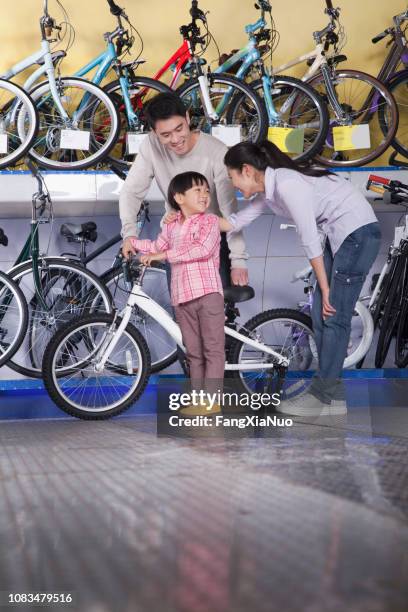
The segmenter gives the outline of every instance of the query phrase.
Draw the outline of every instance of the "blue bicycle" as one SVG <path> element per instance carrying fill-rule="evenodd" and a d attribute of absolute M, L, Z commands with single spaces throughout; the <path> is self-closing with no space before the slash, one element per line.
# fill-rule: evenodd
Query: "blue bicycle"
<path fill-rule="evenodd" d="M 248 79 L 251 86 L 264 101 L 268 116 L 269 126 L 268 137 L 291 157 L 300 161 L 308 161 L 320 152 L 324 144 L 329 124 L 329 116 L 325 102 L 314 89 L 296 78 L 272 75 L 266 66 L 263 57 L 273 52 L 276 32 L 273 27 L 269 0 L 259 0 L 255 6 L 261 11 L 261 16 L 256 22 L 244 28 L 250 39 L 246 46 L 229 56 L 224 56 L 224 62 L 213 72 L 217 74 L 231 71 L 235 66 L 234 75 L 240 79 Z M 238 123 L 243 101 L 236 97 L 228 107 L 228 124 Z M 266 14 L 270 15 L 272 27 L 266 28 Z"/>

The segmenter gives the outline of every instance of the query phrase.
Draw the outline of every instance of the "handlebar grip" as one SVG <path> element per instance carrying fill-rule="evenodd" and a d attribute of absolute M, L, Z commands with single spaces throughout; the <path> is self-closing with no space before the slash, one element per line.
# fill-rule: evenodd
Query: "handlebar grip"
<path fill-rule="evenodd" d="M 327 9 L 332 10 L 333 10 L 333 7 L 332 0 L 326 0 L 326 3 Z"/>
<path fill-rule="evenodd" d="M 371 182 L 377 183 L 389 186 L 391 182 L 391 179 L 389 179 L 375 175 L 369 175 L 368 181 Z"/>
<path fill-rule="evenodd" d="M 123 10 L 113 1 L 115 0 L 107 0 L 107 1 L 109 5 L 111 14 L 115 15 L 113 16 L 118 16 L 122 14 Z"/>
<path fill-rule="evenodd" d="M 373 38 L 372 39 L 372 43 L 375 44 L 387 36 L 388 32 L 387 30 L 385 31 L 384 31 Z"/>

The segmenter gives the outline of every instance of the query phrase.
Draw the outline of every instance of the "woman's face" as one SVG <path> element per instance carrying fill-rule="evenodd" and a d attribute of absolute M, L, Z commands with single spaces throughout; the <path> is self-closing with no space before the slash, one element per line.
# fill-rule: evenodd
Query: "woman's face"
<path fill-rule="evenodd" d="M 245 199 L 247 199 L 264 190 L 264 185 L 261 180 L 260 172 L 256 170 L 252 165 L 244 164 L 241 171 L 236 169 L 228 168 L 228 174 L 235 188 L 241 191 Z"/>

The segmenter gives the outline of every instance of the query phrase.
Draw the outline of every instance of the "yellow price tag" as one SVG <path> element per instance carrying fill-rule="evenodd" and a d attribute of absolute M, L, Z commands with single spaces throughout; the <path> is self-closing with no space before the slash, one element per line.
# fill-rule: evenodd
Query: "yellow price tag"
<path fill-rule="evenodd" d="M 304 146 L 304 130 L 300 128 L 299 128 L 268 127 L 268 140 L 272 142 L 282 151 L 286 153 L 292 153 L 299 154 L 303 152 Z"/>
<path fill-rule="evenodd" d="M 340 151 L 360 149 L 370 148 L 370 139 L 369 124 L 360 124 L 362 125 L 346 126 L 336 126 L 332 128 L 333 132 L 333 138 L 334 148 L 336 151 Z"/>

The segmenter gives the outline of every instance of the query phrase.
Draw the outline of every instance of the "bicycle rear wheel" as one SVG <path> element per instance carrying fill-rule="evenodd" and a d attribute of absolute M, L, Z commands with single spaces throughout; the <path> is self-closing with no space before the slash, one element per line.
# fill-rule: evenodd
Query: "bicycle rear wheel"
<path fill-rule="evenodd" d="M 317 349 L 314 341 L 311 318 L 306 315 L 295 310 L 287 309 L 274 309 L 260 313 L 248 321 L 239 331 L 264 344 L 281 355 L 290 359 L 290 363 L 287 376 L 282 390 L 284 399 L 292 398 L 305 392 L 311 383 L 311 372 L 317 369 Z M 235 380 L 240 390 L 245 393 L 266 392 L 269 384 L 269 376 L 274 374 L 272 369 L 248 371 L 231 371 L 231 378 Z M 231 344 L 228 356 L 228 363 L 240 364 L 273 363 L 274 357 L 247 345 L 235 339 Z"/>
<path fill-rule="evenodd" d="M 31 147 L 35 139 L 39 126 L 39 120 L 37 110 L 30 96 L 20 87 L 6 80 L 0 79 L 0 169 L 15 165 L 27 152 Z M 21 133 L 18 128 L 18 123 L 20 115 L 23 128 Z"/>
<path fill-rule="evenodd" d="M 44 354 L 43 365 L 44 383 L 51 398 L 62 410 L 75 417 L 87 420 L 101 420 L 116 416 L 130 407 L 141 395 L 147 384 L 150 371 L 150 357 L 147 345 L 142 335 L 131 324 L 127 326 L 106 363 L 100 371 L 95 367 L 109 341 L 120 322 L 119 317 L 115 320 L 113 315 L 103 314 L 84 317 L 77 319 L 62 327 L 51 340 Z"/>
<path fill-rule="evenodd" d="M 362 148 L 343 151 L 336 151 L 334 145 L 333 128 L 342 124 L 330 102 L 322 73 L 309 80 L 308 84 L 315 88 L 326 102 L 329 111 L 330 125 L 322 151 L 316 157 L 316 161 L 332 167 L 344 167 L 364 165 L 376 159 L 390 146 L 398 127 L 398 111 L 396 103 L 392 95 L 385 85 L 370 75 L 363 72 L 351 70 L 332 71 L 332 83 L 339 103 L 352 125 L 369 124 L 370 148 Z"/>
<path fill-rule="evenodd" d="M 52 96 L 49 81 L 40 84 L 30 92 L 39 114 L 39 130 L 30 152 L 30 156 L 42 167 L 51 169 L 68 170 L 80 170 L 93 166 L 105 158 L 115 144 L 119 134 L 120 124 L 118 111 L 109 95 L 96 85 L 85 80 L 77 78 L 59 78 L 57 82 L 58 93 L 63 107 L 68 115 L 68 121 L 63 118 Z M 19 133 L 24 133 L 24 113 L 19 120 Z M 68 138 L 73 139 L 74 136 L 86 141 L 89 136 L 89 142 L 68 142 Z M 68 129 L 69 133 L 63 131 Z"/>
<path fill-rule="evenodd" d="M 41 378 L 41 363 L 46 346 L 56 331 L 64 324 L 76 317 L 98 312 L 112 312 L 112 297 L 103 282 L 94 274 L 80 265 L 62 258 L 44 258 L 40 263 L 39 272 L 43 298 L 47 307 L 47 311 L 42 306 L 35 289 L 32 265 L 31 261 L 26 262 L 12 269 L 9 273 L 10 277 L 18 284 L 24 295 L 28 305 L 29 322 L 28 333 L 16 354 L 8 364 L 10 368 L 26 376 L 37 378 Z"/>
<path fill-rule="evenodd" d="M 0 367 L 9 361 L 19 348 L 27 332 L 28 320 L 28 307 L 22 291 L 17 284 L 7 275 L 0 271 Z"/>
<path fill-rule="evenodd" d="M 214 122 L 207 117 L 202 99 L 200 84 L 197 78 L 189 80 L 177 89 L 176 93 L 180 96 L 189 112 L 192 129 L 199 129 L 210 134 L 212 125 L 231 125 L 231 121 L 241 126 L 241 141 L 259 142 L 266 137 L 268 125 L 267 113 L 263 102 L 255 91 L 241 80 L 222 74 L 211 74 L 208 78 L 208 91 L 213 107 L 219 116 L 218 122 Z M 230 116 L 230 109 L 234 108 L 234 117 Z"/>

